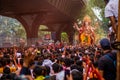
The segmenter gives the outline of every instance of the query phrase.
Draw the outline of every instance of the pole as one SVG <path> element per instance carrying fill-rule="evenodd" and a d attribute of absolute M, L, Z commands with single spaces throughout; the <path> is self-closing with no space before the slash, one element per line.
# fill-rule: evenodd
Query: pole
<path fill-rule="evenodd" d="M 120 49 L 117 55 L 117 80 L 120 80 Z M 119 43 L 120 41 L 120 3 L 119 5 L 120 1 L 120 0 L 119 1 L 118 5 L 119 3 L 118 13 L 118 24 L 117 37 Z"/>

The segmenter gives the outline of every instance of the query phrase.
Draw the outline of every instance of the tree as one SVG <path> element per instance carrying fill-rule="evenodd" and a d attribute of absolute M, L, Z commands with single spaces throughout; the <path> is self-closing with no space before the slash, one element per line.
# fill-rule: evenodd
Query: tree
<path fill-rule="evenodd" d="M 26 39 L 26 34 L 24 28 L 21 23 L 20 23 L 15 19 L 7 17 L 1 16 L 0 17 L 0 37 L 2 37 L 0 41 L 1 41 L 1 44 L 3 42 L 4 44 L 5 39 L 8 38 L 9 38 L 8 42 L 14 43 L 15 42 L 17 38 L 22 38 Z"/>
<path fill-rule="evenodd" d="M 7 36 L 12 37 L 12 36 L 15 37 L 20 37 L 25 38 L 26 35 L 25 35 L 25 31 L 21 23 L 20 23 L 15 19 L 7 17 L 1 16 L 0 17 L 0 34 L 5 33 L 6 33 Z M 22 33 L 21 31 L 22 29 Z M 23 33 L 24 35 L 22 35 Z"/>
<path fill-rule="evenodd" d="M 95 9 L 100 11 L 100 15 L 98 16 L 100 16 L 102 20 L 101 21 L 101 25 L 102 23 L 101 28 L 103 28 L 105 31 L 106 33 L 108 29 L 109 20 L 106 18 L 104 16 L 105 3 L 104 0 L 91 0 L 89 1 L 90 5 L 91 8 L 95 8 Z"/>
<path fill-rule="evenodd" d="M 61 40 L 65 42 L 69 42 L 68 36 L 66 32 L 62 32 L 61 35 Z"/>

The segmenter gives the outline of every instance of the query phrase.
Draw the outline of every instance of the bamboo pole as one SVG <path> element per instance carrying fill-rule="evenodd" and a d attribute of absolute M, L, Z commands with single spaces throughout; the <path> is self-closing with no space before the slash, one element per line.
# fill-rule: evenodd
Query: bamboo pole
<path fill-rule="evenodd" d="M 120 43 L 120 3 L 119 5 L 120 1 L 120 0 L 119 1 L 118 5 L 119 3 L 118 13 L 118 24 L 117 37 L 117 38 Z M 117 80 L 120 80 L 120 50 L 117 55 Z"/>

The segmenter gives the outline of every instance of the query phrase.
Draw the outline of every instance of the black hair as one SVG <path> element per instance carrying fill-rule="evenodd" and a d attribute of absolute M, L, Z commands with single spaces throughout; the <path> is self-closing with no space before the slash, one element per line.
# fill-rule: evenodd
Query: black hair
<path fill-rule="evenodd" d="M 44 56 L 44 59 L 48 59 L 50 57 L 49 53 L 46 53 L 42 56 Z"/>
<path fill-rule="evenodd" d="M 5 74 L 9 74 L 10 72 L 10 68 L 8 67 L 4 67 L 3 72 Z"/>
<path fill-rule="evenodd" d="M 38 66 L 35 66 L 34 70 L 33 68 L 33 73 L 34 77 L 36 77 L 42 75 L 42 67 Z"/>
<path fill-rule="evenodd" d="M 38 61 L 37 64 L 39 66 L 41 66 L 43 62 L 44 61 Z"/>
<path fill-rule="evenodd" d="M 71 73 L 73 80 L 83 80 L 83 76 L 82 72 L 81 72 L 77 70 L 72 70 Z"/>
<path fill-rule="evenodd" d="M 70 67 L 71 63 L 71 60 L 69 58 L 65 58 L 64 61 L 66 67 Z"/>
<path fill-rule="evenodd" d="M 81 72 L 83 72 L 83 66 L 75 65 L 77 64 L 72 64 L 70 67 L 71 70 L 74 70 L 75 69 Z"/>
<path fill-rule="evenodd" d="M 76 69 L 78 69 L 78 66 L 76 64 L 72 64 L 70 67 L 71 70 Z"/>
<path fill-rule="evenodd" d="M 50 67 L 46 65 L 45 64 L 46 71 L 46 75 L 49 75 L 50 73 Z"/>
<path fill-rule="evenodd" d="M 78 56 L 75 56 L 74 58 L 75 62 L 80 59 Z"/>
<path fill-rule="evenodd" d="M 52 66 L 53 71 L 56 73 L 60 72 L 63 68 L 62 67 L 62 66 L 57 63 L 54 63 Z"/>
<path fill-rule="evenodd" d="M 77 60 L 76 63 L 76 65 L 81 66 L 82 66 L 83 62 L 84 61 Z"/>

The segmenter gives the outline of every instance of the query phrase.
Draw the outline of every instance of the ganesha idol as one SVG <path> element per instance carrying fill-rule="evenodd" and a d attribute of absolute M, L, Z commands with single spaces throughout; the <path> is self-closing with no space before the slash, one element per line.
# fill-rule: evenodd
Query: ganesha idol
<path fill-rule="evenodd" d="M 95 40 L 95 36 L 94 31 L 95 30 L 91 25 L 91 19 L 88 15 L 83 18 L 82 26 L 79 28 L 77 24 L 78 23 L 74 23 L 74 28 L 78 30 L 76 31 L 79 31 L 79 37 L 80 43 L 84 45 L 89 45 L 87 46 L 94 44 Z"/>

